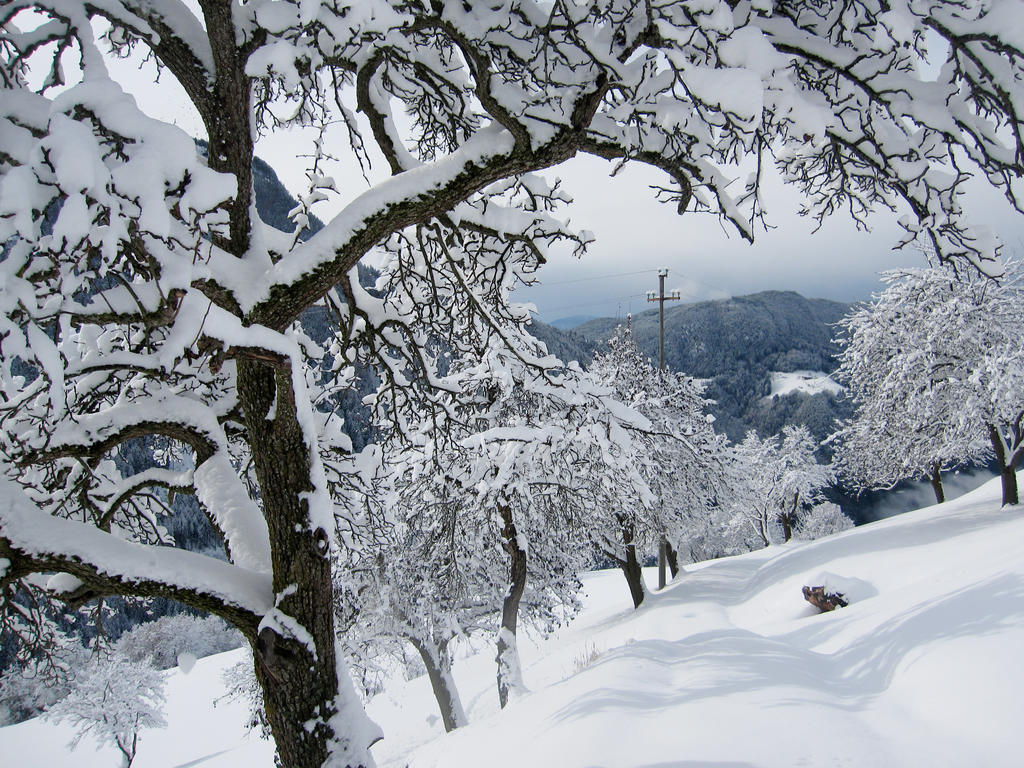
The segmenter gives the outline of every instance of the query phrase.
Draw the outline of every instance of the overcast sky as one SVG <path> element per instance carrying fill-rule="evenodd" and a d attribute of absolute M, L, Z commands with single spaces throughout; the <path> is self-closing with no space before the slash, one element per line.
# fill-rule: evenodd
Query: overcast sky
<path fill-rule="evenodd" d="M 881 270 L 924 263 L 913 249 L 891 250 L 900 234 L 895 215 L 883 210 L 872 220 L 872 232 L 858 231 L 847 216 L 837 215 L 813 236 L 814 221 L 797 216 L 798 202 L 796 192 L 771 179 L 764 198 L 773 230 L 760 233 L 751 246 L 709 214 L 675 214 L 675 205 L 658 204 L 649 185 L 667 183 L 663 174 L 638 164 L 627 165 L 611 179 L 612 163 L 582 156 L 546 173 L 561 180 L 576 202 L 562 214 L 575 228 L 591 230 L 597 238 L 582 261 L 566 255 L 554 258 L 540 270 L 541 285 L 517 292 L 516 299 L 535 304 L 540 318 L 548 322 L 570 316 L 623 316 L 657 306 L 646 301 L 646 292 L 658 288 L 657 269 L 668 268 L 667 290 L 679 289 L 685 302 L 740 295 L 771 289 L 793 290 L 810 297 L 849 301 L 867 298 L 880 287 L 877 276 Z M 194 135 L 202 135 L 201 123 L 178 88 L 166 78 L 154 87 L 152 68 L 118 62 L 115 71 L 150 115 L 175 122 Z M 293 194 L 304 190 L 306 158 L 314 132 L 293 131 L 261 138 L 256 152 L 271 164 Z M 978 182 L 966 207 L 1003 239 L 1009 254 L 1024 254 L 1024 217 L 1013 213 L 999 194 Z M 354 164 L 333 169 L 341 194 L 313 210 L 323 219 L 368 187 Z M 343 156 L 348 150 L 343 130 L 329 132 L 327 146 Z M 374 165 L 379 174 L 386 166 L 381 160 Z"/>

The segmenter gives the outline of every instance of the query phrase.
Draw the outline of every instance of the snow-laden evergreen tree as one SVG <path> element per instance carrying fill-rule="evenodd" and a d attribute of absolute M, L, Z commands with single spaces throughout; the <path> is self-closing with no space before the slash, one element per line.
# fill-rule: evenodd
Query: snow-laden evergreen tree
<path fill-rule="evenodd" d="M 925 237 L 941 256 L 990 269 L 995 246 L 966 221 L 963 188 L 972 168 L 1017 203 L 1024 150 L 1020 97 L 1024 47 L 1016 2 L 961 0 L 750 3 L 601 0 L 588 4 L 523 0 L 494 3 L 282 0 L 102 0 L 8 0 L 0 10 L 0 301 L 0 452 L 5 480 L 0 489 L 0 584 L 7 606 L 19 580 L 37 573 L 66 573 L 51 591 L 75 604 L 106 595 L 161 596 L 219 615 L 238 628 L 250 643 L 280 759 L 284 766 L 370 765 L 369 745 L 379 734 L 365 719 L 336 646 L 331 552 L 362 524 L 359 508 L 345 499 L 369 465 L 356 459 L 317 374 L 325 352 L 295 325 L 301 311 L 325 300 L 337 322 L 335 389 L 345 391 L 356 362 L 376 365 L 400 426 L 447 388 L 429 346 L 439 338 L 471 355 L 496 337 L 540 371 L 549 364 L 522 351 L 526 311 L 508 304 L 509 290 L 532 277 L 554 240 L 574 237 L 551 213 L 567 194 L 534 173 L 582 153 L 655 166 L 669 179 L 664 194 L 681 211 L 710 210 L 750 240 L 764 217 L 762 169 L 773 160 L 819 220 L 842 208 L 865 224 L 877 208 L 901 207 L 907 239 Z M 341 210 L 305 242 L 264 225 L 253 211 L 253 148 L 259 134 L 299 124 L 341 125 L 349 139 L 311 147 L 310 185 L 294 217 L 307 217 L 321 197 L 343 190 Z M 205 149 L 177 127 L 148 117 L 111 73 L 110 56 L 152 57 L 203 122 Z M 174 550 L 157 520 L 154 485 L 194 494 L 223 539 L 225 560 Z M 127 476 L 111 458 L 121 443 L 143 437 L 166 444 L 160 466 Z M 374 291 L 361 289 L 355 267 L 371 253 L 383 274 Z M 368 178 L 331 178 L 331 154 L 361 162 Z"/>
<path fill-rule="evenodd" d="M 905 478 L 926 477 L 931 481 L 938 503 L 943 501 L 941 472 L 995 455 L 1001 469 L 1004 504 L 1017 504 L 1016 469 L 1024 452 L 1024 352 L 1020 341 L 1024 336 L 1024 291 L 1019 264 L 1008 263 L 1002 280 L 991 280 L 975 272 L 941 265 L 887 272 L 882 277 L 888 286 L 869 303 L 853 311 L 842 323 L 844 348 L 837 374 L 845 382 L 856 409 L 853 417 L 838 433 L 837 463 L 844 478 L 861 487 L 890 487 Z"/>
<path fill-rule="evenodd" d="M 117 748 L 121 755 L 123 768 L 129 768 L 136 755 L 140 730 L 144 728 L 164 728 L 167 724 L 162 712 L 164 697 L 164 675 L 148 663 L 131 661 L 116 655 L 110 658 L 95 655 L 85 667 L 77 670 L 73 685 L 68 695 L 51 705 L 45 713 L 46 717 L 56 722 L 68 722 L 75 730 L 75 736 L 70 745 L 73 749 L 88 734 L 101 743 L 108 743 Z"/>
<path fill-rule="evenodd" d="M 741 490 L 735 502 L 740 517 L 744 519 L 765 546 L 792 539 L 794 528 L 803 517 L 812 516 L 822 500 L 821 492 L 835 480 L 832 466 L 820 464 L 814 455 L 818 445 L 806 427 L 788 425 L 780 435 L 762 439 L 752 430 L 736 448 L 734 469 L 740 482 L 738 486 Z"/>
<path fill-rule="evenodd" d="M 675 548 L 695 521 L 707 516 L 724 490 L 725 438 L 714 433 L 702 382 L 680 373 L 658 370 L 640 354 L 628 323 L 617 328 L 605 352 L 595 357 L 588 370 L 600 382 L 609 387 L 617 399 L 638 411 L 652 423 L 649 429 L 637 436 L 636 459 L 633 464 L 642 474 L 648 493 L 630 493 L 631 487 L 610 476 L 602 486 L 603 501 L 591 520 L 590 533 L 599 550 L 623 570 L 636 608 L 643 602 L 645 590 L 640 567 L 645 553 L 665 538 L 669 542 L 670 562 L 673 577 L 679 568 Z"/>

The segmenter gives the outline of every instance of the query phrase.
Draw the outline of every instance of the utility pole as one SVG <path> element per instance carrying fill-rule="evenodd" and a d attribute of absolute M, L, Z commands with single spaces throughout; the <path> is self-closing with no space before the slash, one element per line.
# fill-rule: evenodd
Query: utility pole
<path fill-rule="evenodd" d="M 661 379 L 665 368 L 665 341 L 664 302 L 670 300 L 679 300 L 681 296 L 679 290 L 674 290 L 670 296 L 665 296 L 665 280 L 668 273 L 668 268 L 658 269 L 659 285 L 659 291 L 657 297 L 653 291 L 647 291 L 647 302 L 657 301 L 659 305 L 659 383 Z M 666 572 L 668 543 L 665 534 L 662 533 L 659 544 L 658 563 L 658 590 L 664 589 L 666 583 Z M 663 508 L 664 501 L 660 498 L 660 502 Z"/>

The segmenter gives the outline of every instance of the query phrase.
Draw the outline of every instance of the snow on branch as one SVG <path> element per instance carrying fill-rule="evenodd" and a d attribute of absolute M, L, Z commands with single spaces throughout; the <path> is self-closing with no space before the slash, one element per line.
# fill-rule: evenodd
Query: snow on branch
<path fill-rule="evenodd" d="M 52 517 L 42 513 L 29 501 L 20 487 L 7 479 L 0 479 L 0 554 L 8 563 L 2 576 L 5 581 L 34 573 L 59 572 L 73 575 L 78 582 L 61 591 L 63 598 L 82 601 L 110 594 L 153 595 L 164 594 L 187 604 L 222 616 L 237 624 L 240 618 L 249 617 L 242 625 L 255 626 L 258 617 L 272 608 L 272 592 L 268 576 L 206 556 L 167 547 L 154 547 L 127 541 L 87 524 Z"/>

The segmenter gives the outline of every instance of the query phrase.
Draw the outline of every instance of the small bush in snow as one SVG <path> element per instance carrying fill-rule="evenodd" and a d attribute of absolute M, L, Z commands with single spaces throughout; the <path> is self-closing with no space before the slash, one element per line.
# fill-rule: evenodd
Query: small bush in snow
<path fill-rule="evenodd" d="M 87 665 L 90 654 L 89 650 L 79 645 L 72 644 L 56 650 L 52 656 L 34 659 L 23 665 L 17 664 L 0 673 L 0 727 L 15 724 L 36 716 L 68 694 L 74 684 L 74 671 Z"/>
<path fill-rule="evenodd" d="M 249 711 L 248 728 L 259 733 L 262 738 L 270 739 L 272 735 L 266 716 L 262 690 L 256 678 L 253 668 L 253 661 L 250 653 L 246 659 L 227 668 L 222 675 L 222 681 L 227 689 L 226 693 L 215 701 L 215 705 L 223 701 L 239 701 L 246 704 Z"/>
<path fill-rule="evenodd" d="M 592 665 L 601 655 L 601 651 L 596 646 L 591 644 L 585 647 L 574 659 L 573 664 L 574 672 L 578 673 Z"/>
<path fill-rule="evenodd" d="M 121 754 L 123 768 L 130 766 L 136 755 L 139 731 L 144 728 L 162 728 L 167 726 L 161 710 L 164 702 L 164 678 L 162 673 L 143 663 L 132 662 L 120 657 L 95 659 L 77 674 L 71 693 L 48 708 L 44 716 L 56 722 L 67 722 L 77 731 L 69 746 L 74 749 L 85 735 L 91 735 L 99 742 L 115 745 Z"/>
<path fill-rule="evenodd" d="M 843 531 L 854 527 L 853 521 L 843 513 L 840 507 L 833 503 L 824 503 L 816 506 L 799 519 L 794 531 L 794 536 L 801 540 L 812 540 Z"/>

